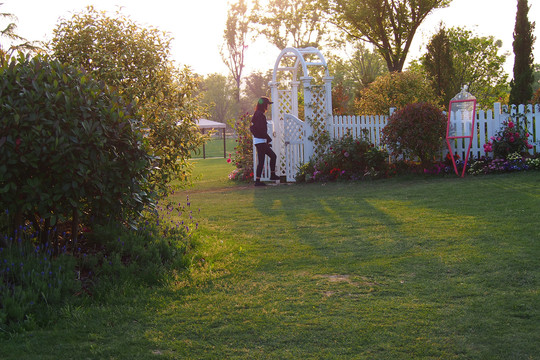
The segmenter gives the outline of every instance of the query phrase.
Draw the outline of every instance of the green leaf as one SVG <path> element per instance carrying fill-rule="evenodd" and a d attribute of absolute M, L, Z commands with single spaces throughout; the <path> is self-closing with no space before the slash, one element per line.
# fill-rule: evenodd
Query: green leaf
<path fill-rule="evenodd" d="M 12 185 L 12 183 L 9 183 L 5 185 L 6 186 L 0 187 L 0 193 L 5 193 L 9 192 Z"/>

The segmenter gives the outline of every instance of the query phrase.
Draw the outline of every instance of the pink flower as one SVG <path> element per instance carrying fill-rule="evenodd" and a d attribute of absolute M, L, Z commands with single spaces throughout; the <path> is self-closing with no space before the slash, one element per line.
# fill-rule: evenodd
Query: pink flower
<path fill-rule="evenodd" d="M 343 155 L 346 157 L 349 157 L 349 154 L 346 150 Z"/>
<path fill-rule="evenodd" d="M 527 144 L 527 148 L 530 149 L 534 148 L 533 147 L 533 145 L 529 144 Z"/>
<path fill-rule="evenodd" d="M 227 161 L 227 163 L 231 163 L 232 162 L 231 158 L 228 158 Z"/>
<path fill-rule="evenodd" d="M 511 137 L 510 135 L 509 142 L 511 142 L 511 143 L 515 141 L 515 139 L 512 135 Z"/>
<path fill-rule="evenodd" d="M 515 127 L 514 126 L 514 123 L 511 121 L 508 122 L 508 127 L 511 128 Z"/>

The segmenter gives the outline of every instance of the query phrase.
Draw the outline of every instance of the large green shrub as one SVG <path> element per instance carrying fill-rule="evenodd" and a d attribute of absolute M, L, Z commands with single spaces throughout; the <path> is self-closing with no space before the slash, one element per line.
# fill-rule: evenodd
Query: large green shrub
<path fill-rule="evenodd" d="M 433 105 L 428 103 L 414 103 L 408 105 L 392 114 L 383 130 L 383 142 L 387 144 L 391 149 L 393 154 L 397 156 L 403 155 L 411 159 L 417 156 L 424 166 L 428 166 L 438 152 L 441 150 L 445 136 L 447 119 L 440 109 Z"/>
<path fill-rule="evenodd" d="M 419 71 L 406 71 L 390 73 L 380 76 L 367 87 L 362 90 L 359 98 L 355 100 L 355 110 L 361 114 L 379 115 L 388 113 L 390 108 L 395 108 L 400 109 L 409 104 L 419 102 L 425 102 L 438 103 L 439 99 L 435 94 L 426 75 Z"/>
<path fill-rule="evenodd" d="M 151 26 L 141 26 L 119 11 L 112 16 L 89 7 L 83 11 L 73 14 L 70 19 L 61 19 L 54 31 L 54 36 L 49 46 L 53 56 L 63 62 L 82 68 L 94 78 L 117 90 L 125 98 L 136 99 L 146 133 L 145 140 L 154 158 L 154 166 L 149 180 L 164 194 L 173 180 L 186 180 L 189 176 L 191 169 L 190 155 L 208 138 L 199 132 L 195 121 L 206 116 L 200 103 L 198 79 L 187 66 L 181 69 L 170 58 L 172 37 L 167 33 Z"/>
<path fill-rule="evenodd" d="M 137 130 L 140 120 L 137 116 L 134 108 L 112 92 L 104 85 L 94 81 L 82 72 L 70 66 L 39 56 L 32 58 L 20 55 L 16 58 L 2 59 L 0 70 L 0 209 L 9 213 L 11 229 L 0 229 L 13 232 L 26 221 L 32 221 L 44 234 L 60 220 L 73 220 L 72 232 L 76 235 L 79 216 L 84 222 L 111 219 L 127 219 L 138 213 L 151 201 L 146 184 L 151 159 L 142 145 L 143 139 Z"/>

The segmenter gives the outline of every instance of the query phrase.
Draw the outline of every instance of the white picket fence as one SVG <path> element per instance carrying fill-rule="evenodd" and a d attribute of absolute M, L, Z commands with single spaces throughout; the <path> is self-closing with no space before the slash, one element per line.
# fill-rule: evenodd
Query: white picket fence
<path fill-rule="evenodd" d="M 517 114 L 525 114 L 526 118 L 527 127 L 530 134 L 529 142 L 534 147 L 528 151 L 532 154 L 540 152 L 540 104 L 534 105 L 526 105 L 512 106 L 510 113 L 504 112 L 500 103 L 495 103 L 493 110 L 483 111 L 484 110 L 477 111 L 475 123 L 476 131 L 471 148 L 470 155 L 476 157 L 493 154 L 485 154 L 483 145 L 489 141 L 492 136 L 501 129 L 503 123 L 510 116 Z M 328 128 L 331 138 L 339 139 L 349 131 L 355 138 L 359 137 L 364 129 L 367 130 L 370 142 L 378 146 L 383 146 L 381 140 L 382 134 L 382 130 L 387 123 L 389 115 L 355 115 L 351 116 L 333 116 Z M 463 159 L 468 146 L 468 142 L 460 140 L 458 140 L 456 151 Z M 447 156 L 446 142 L 440 157 Z"/>

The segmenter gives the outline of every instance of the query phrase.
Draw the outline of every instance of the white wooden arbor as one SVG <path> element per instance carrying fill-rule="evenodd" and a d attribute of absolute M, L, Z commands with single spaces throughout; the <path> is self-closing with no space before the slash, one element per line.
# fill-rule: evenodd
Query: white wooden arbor
<path fill-rule="evenodd" d="M 304 48 L 297 48 L 289 47 L 282 50 L 275 63 L 272 79 L 270 83 L 272 104 L 272 128 L 273 148 L 277 156 L 276 173 L 281 176 L 286 176 L 287 181 L 295 181 L 294 177 L 302 164 L 308 161 L 318 149 L 319 141 L 326 130 L 332 115 L 332 94 L 331 83 L 333 79 L 329 74 L 326 60 L 320 51 L 314 47 Z M 267 163 L 261 180 L 268 180 L 270 173 Z M 303 93 L 303 103 L 299 103 L 299 97 Z M 303 114 L 299 115 L 299 110 L 303 107 Z M 256 158 L 253 164 L 256 168 Z"/>

